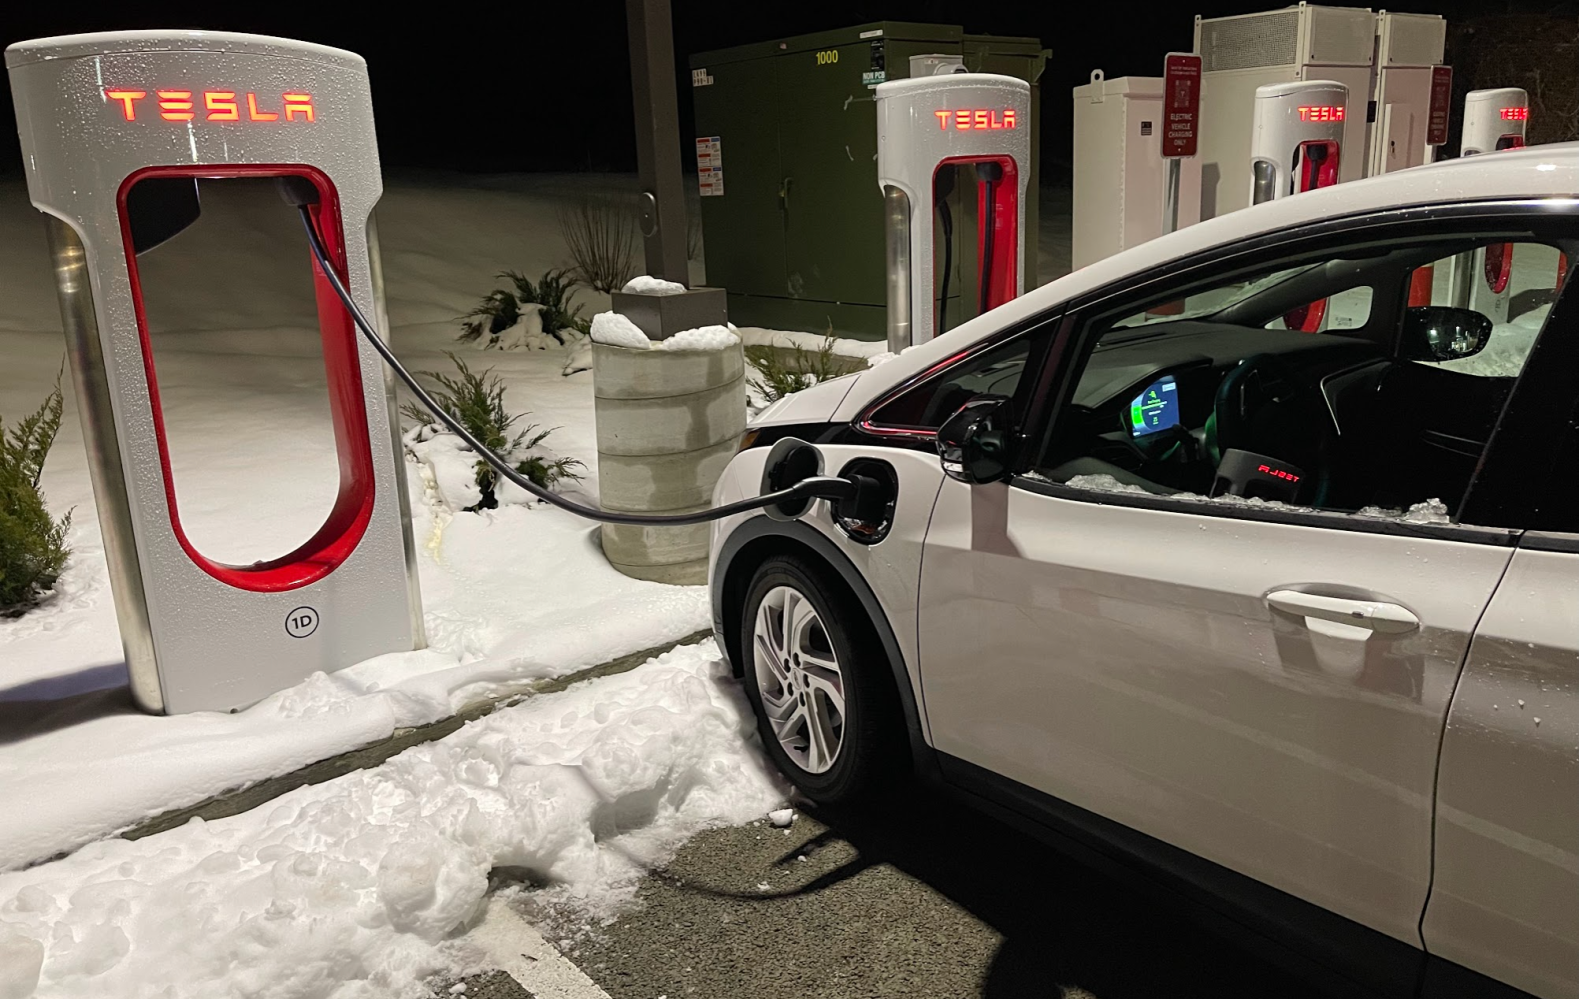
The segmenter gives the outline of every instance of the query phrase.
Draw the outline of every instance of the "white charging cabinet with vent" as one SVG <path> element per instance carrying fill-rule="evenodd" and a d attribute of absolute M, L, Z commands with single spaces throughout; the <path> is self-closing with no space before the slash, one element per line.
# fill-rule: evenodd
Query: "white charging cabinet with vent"
<path fill-rule="evenodd" d="M 1365 95 L 1370 94 L 1377 26 L 1376 14 L 1368 9 L 1301 5 L 1278 10 L 1220 18 L 1195 18 L 1195 50 L 1202 58 L 1200 162 L 1202 171 L 1200 217 L 1210 218 L 1249 206 L 1251 187 L 1251 143 L 1255 94 L 1261 86 L 1312 80 L 1328 80 L 1345 84 L 1355 106 L 1346 113 L 1342 147 L 1352 152 L 1344 157 L 1338 181 L 1354 180 L 1364 175 L 1367 123 Z"/>

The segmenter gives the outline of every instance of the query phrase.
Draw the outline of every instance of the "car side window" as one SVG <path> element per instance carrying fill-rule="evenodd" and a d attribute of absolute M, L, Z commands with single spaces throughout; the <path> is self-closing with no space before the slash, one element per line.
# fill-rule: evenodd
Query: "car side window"
<path fill-rule="evenodd" d="M 988 395 L 1012 398 L 1017 392 L 1035 336 L 1031 334 L 1023 334 L 954 365 L 875 410 L 870 420 L 872 424 L 883 427 L 934 431 L 963 405 L 973 399 Z"/>
<path fill-rule="evenodd" d="M 1032 475 L 1096 494 L 1132 493 L 1225 503 L 1298 508 L 1446 523 L 1457 513 L 1494 426 L 1541 325 L 1557 283 L 1558 250 L 1533 241 L 1502 244 L 1462 236 L 1375 243 L 1305 259 L 1274 261 L 1086 315 L 1081 327 L 1081 374 L 1044 440 Z M 1468 299 L 1447 298 L 1445 270 L 1469 274 L 1484 285 L 1488 253 L 1507 273 Z"/>
<path fill-rule="evenodd" d="M 1462 358 L 1439 361 L 1421 360 L 1416 362 L 1480 377 L 1517 378 L 1554 301 L 1567 265 L 1560 248 L 1528 240 L 1494 243 L 1434 261 L 1416 272 L 1412 282 L 1411 304 L 1470 309 L 1486 317 L 1492 324 L 1489 340 L 1481 350 Z"/>

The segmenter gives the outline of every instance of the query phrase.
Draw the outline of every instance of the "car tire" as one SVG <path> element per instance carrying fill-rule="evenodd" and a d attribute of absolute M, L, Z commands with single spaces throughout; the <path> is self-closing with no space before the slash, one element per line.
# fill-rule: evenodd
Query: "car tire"
<path fill-rule="evenodd" d="M 807 560 L 787 555 L 767 558 L 751 577 L 737 635 L 746 692 L 755 712 L 764 749 L 783 774 L 807 797 L 820 804 L 837 807 L 871 803 L 896 787 L 904 776 L 907 752 L 904 724 L 887 659 L 873 629 L 844 588 L 830 583 L 830 573 Z"/>

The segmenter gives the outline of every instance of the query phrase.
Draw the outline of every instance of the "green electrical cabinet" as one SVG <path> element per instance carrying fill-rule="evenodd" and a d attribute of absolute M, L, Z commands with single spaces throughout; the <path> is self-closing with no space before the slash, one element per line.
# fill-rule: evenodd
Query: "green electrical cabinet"
<path fill-rule="evenodd" d="M 1026 216 L 1024 289 L 1035 286 L 1038 208 L 1036 151 L 1039 131 L 1039 78 L 1047 56 L 1037 39 L 966 35 L 959 26 L 882 22 L 696 54 L 690 58 L 701 213 L 708 284 L 727 289 L 730 319 L 738 325 L 833 332 L 863 339 L 881 339 L 886 335 L 883 200 L 877 184 L 875 85 L 908 76 L 910 56 L 933 54 L 960 55 L 969 70 L 1015 76 L 1032 84 L 1032 159 Z M 955 261 L 974 260 L 974 230 L 961 227 Z"/>

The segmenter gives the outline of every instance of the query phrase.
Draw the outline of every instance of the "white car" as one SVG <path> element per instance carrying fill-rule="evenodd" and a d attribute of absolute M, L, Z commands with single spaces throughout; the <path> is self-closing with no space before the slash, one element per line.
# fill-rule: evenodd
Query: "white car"
<path fill-rule="evenodd" d="M 767 752 L 806 796 L 832 804 L 862 800 L 916 769 L 993 805 L 1159 867 L 1171 882 L 1278 938 L 1294 935 L 1361 993 L 1579 997 L 1579 292 L 1562 282 L 1579 248 L 1579 144 L 1456 160 L 1275 201 L 1188 228 L 1078 271 L 877 366 L 782 399 L 760 414 L 715 491 L 722 504 L 815 474 L 860 476 L 855 499 L 735 517 L 714 526 L 711 582 L 716 634 L 758 711 Z"/>

